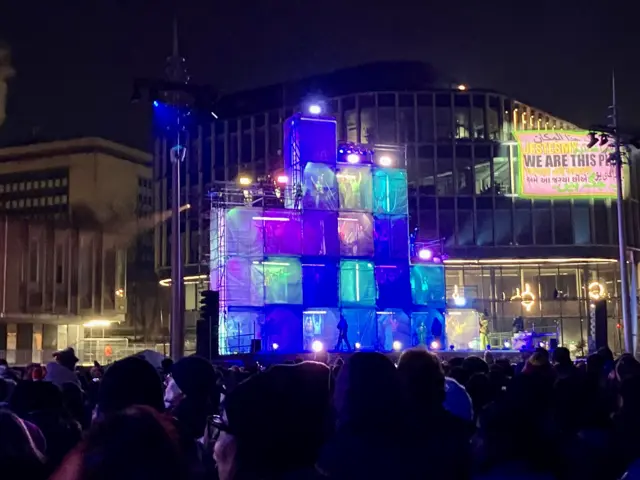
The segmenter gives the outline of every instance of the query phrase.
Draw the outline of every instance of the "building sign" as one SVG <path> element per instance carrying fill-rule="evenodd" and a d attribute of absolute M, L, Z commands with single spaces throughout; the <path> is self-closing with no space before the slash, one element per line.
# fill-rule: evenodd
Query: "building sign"
<path fill-rule="evenodd" d="M 616 198 L 616 167 L 610 163 L 610 156 L 613 151 L 613 147 L 610 142 L 603 146 L 597 144 L 591 148 L 587 148 L 589 137 L 587 131 L 521 131 L 513 133 L 519 145 L 518 151 L 519 179 L 517 191 L 519 196 L 525 198 L 572 198 L 579 197 L 602 198 Z"/>

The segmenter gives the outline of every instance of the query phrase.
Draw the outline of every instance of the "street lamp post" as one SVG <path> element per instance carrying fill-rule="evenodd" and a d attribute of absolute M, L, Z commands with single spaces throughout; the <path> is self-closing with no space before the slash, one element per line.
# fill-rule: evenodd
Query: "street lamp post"
<path fill-rule="evenodd" d="M 612 105 L 610 105 L 611 113 L 609 117 L 612 121 L 606 126 L 596 126 L 595 130 L 604 132 L 600 140 L 600 145 L 606 145 L 609 137 L 614 139 L 614 151 L 609 157 L 614 163 L 616 171 L 617 230 L 618 236 L 618 255 L 620 275 L 620 302 L 622 317 L 622 324 L 624 328 L 624 351 L 634 354 L 634 335 L 636 318 L 632 318 L 631 312 L 633 311 L 635 316 L 636 309 L 631 307 L 630 301 L 628 260 L 627 253 L 626 237 L 623 190 L 623 171 L 622 138 L 619 130 L 615 78 L 612 74 Z M 588 146 L 589 148 L 597 143 L 596 134 L 593 130 L 590 134 L 591 138 Z M 635 297 L 635 290 L 632 295 Z"/>
<path fill-rule="evenodd" d="M 172 185 L 171 256 L 172 276 L 171 291 L 172 295 L 171 310 L 170 349 L 171 357 L 176 361 L 184 356 L 185 330 L 184 315 L 183 270 L 180 225 L 180 165 L 186 156 L 186 148 L 180 145 L 178 135 L 178 140 L 175 146 L 170 150 L 170 158 L 172 165 Z"/>
<path fill-rule="evenodd" d="M 633 325 L 629 310 L 629 280 L 627 264 L 627 253 L 624 209 L 623 196 L 623 162 L 621 148 L 621 138 L 619 133 L 615 78 L 614 74 L 612 77 L 612 122 L 615 145 L 616 187 L 618 240 L 621 288 L 621 301 L 622 318 L 624 330 L 624 348 L 626 352 L 633 354 L 634 350 L 633 339 Z"/>

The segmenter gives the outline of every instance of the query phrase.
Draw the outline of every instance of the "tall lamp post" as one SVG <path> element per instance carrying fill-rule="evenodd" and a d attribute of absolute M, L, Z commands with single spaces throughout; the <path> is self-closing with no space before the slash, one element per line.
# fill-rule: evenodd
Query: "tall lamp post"
<path fill-rule="evenodd" d="M 620 272 L 621 282 L 621 304 L 623 324 L 624 346 L 626 352 L 633 354 L 634 350 L 633 339 L 633 323 L 629 310 L 629 278 L 627 264 L 627 250 L 625 221 L 623 197 L 623 162 L 621 148 L 621 140 L 618 127 L 618 118 L 615 83 L 615 78 L 613 75 L 612 80 L 612 121 L 614 133 L 615 143 L 616 187 L 618 240 Z"/>
<path fill-rule="evenodd" d="M 155 107 L 175 110 L 175 123 L 167 126 L 168 130 L 176 129 L 175 144 L 170 151 L 171 173 L 171 212 L 171 290 L 172 294 L 170 328 L 170 354 L 175 361 L 184 356 L 185 335 L 183 270 L 180 223 L 180 212 L 185 208 L 181 206 L 181 189 L 180 166 L 186 157 L 187 149 L 181 142 L 180 132 L 186 127 L 184 119 L 191 118 L 195 120 L 203 118 L 217 118 L 210 109 L 216 94 L 209 86 L 202 86 L 187 84 L 182 81 L 177 82 L 148 79 L 139 79 L 134 82 L 132 101 L 137 101 L 141 99 L 143 90 L 148 91 L 148 99 Z M 161 107 L 158 98 L 166 98 L 170 100 L 167 106 Z"/>
<path fill-rule="evenodd" d="M 180 145 L 179 132 L 176 144 L 170 151 L 170 158 L 172 166 L 172 190 L 171 209 L 172 213 L 171 226 L 172 230 L 171 235 L 171 306 L 170 349 L 171 358 L 178 360 L 184 356 L 185 330 L 184 313 L 185 307 L 183 291 L 183 270 L 180 222 L 181 198 L 180 166 L 186 155 L 186 148 Z"/>
<path fill-rule="evenodd" d="M 628 265 L 624 208 L 623 197 L 623 176 L 622 139 L 619 130 L 616 92 L 615 75 L 612 75 L 612 104 L 609 108 L 611 109 L 611 122 L 607 127 L 599 126 L 595 128 L 612 136 L 614 141 L 614 151 L 611 157 L 614 162 L 616 170 L 616 192 L 617 214 L 618 247 L 621 289 L 621 298 L 620 298 L 624 339 L 624 351 L 634 354 L 634 343 L 633 336 L 635 319 L 632 319 L 630 314 L 629 277 Z M 595 134 L 591 133 L 592 139 L 588 145 L 592 146 L 596 143 Z M 607 138 L 604 134 L 600 145 L 606 144 Z"/>

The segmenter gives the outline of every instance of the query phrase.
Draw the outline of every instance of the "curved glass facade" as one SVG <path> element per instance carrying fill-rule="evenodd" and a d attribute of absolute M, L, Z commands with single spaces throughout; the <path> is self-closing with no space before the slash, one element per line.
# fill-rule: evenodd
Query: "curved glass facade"
<path fill-rule="evenodd" d="M 358 94 L 327 100 L 327 109 L 338 118 L 339 139 L 358 143 L 403 144 L 407 145 L 408 175 L 410 187 L 410 214 L 412 226 L 418 227 L 420 240 L 444 239 L 446 248 L 468 252 L 471 247 L 538 246 L 615 246 L 617 242 L 616 217 L 616 201 L 600 199 L 552 200 L 518 199 L 515 189 L 517 147 L 511 135 L 514 129 L 573 129 L 577 127 L 501 95 L 488 92 L 439 91 L 410 93 L 384 92 Z M 199 187 L 203 192 L 211 180 L 234 180 L 240 172 L 259 176 L 282 169 L 282 119 L 301 108 L 281 109 L 230 120 L 220 120 L 208 128 L 199 130 L 199 136 L 191 140 L 199 158 L 198 167 L 185 176 L 194 197 Z M 632 170 L 629 175 L 630 197 L 626 213 L 630 220 L 640 217 L 638 201 L 638 171 Z M 629 246 L 640 247 L 640 222 L 627 221 L 627 242 Z M 197 219 L 193 218 L 192 232 L 197 231 Z M 192 256 L 198 255 L 193 247 Z"/>

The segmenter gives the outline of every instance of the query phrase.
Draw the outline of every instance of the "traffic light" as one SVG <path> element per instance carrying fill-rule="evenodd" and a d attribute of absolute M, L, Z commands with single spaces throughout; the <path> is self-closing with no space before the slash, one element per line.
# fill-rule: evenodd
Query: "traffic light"
<path fill-rule="evenodd" d="M 218 316 L 219 304 L 219 292 L 210 290 L 206 290 L 201 292 L 200 308 L 200 320 L 210 321 L 215 318 L 216 320 Z"/>
<path fill-rule="evenodd" d="M 196 329 L 196 354 L 203 357 L 210 359 L 216 358 L 219 353 L 218 334 L 219 328 L 219 292 L 208 290 L 200 292 L 201 297 L 200 302 L 200 318 L 197 322 Z"/>

